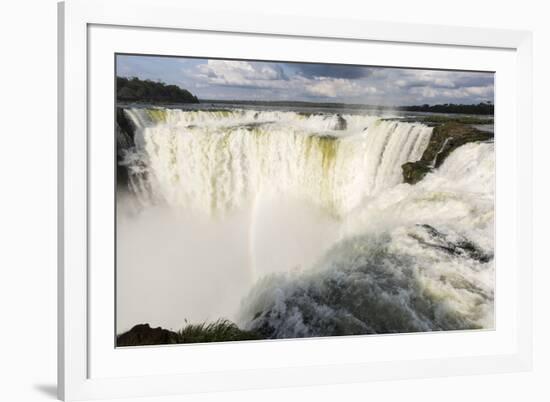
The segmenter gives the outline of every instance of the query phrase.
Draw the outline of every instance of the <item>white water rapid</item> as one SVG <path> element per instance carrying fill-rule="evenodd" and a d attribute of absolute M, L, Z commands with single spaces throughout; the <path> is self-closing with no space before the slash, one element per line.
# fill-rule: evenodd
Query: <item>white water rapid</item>
<path fill-rule="evenodd" d="M 310 202 L 323 208 L 337 216 L 344 216 L 366 197 L 375 195 L 402 182 L 401 164 L 418 160 L 428 143 L 432 129 L 424 125 L 386 121 L 374 116 L 344 115 L 305 115 L 293 112 L 260 112 L 248 110 L 224 111 L 184 111 L 172 109 L 143 109 L 133 108 L 125 111 L 137 128 L 136 152 L 127 154 L 126 163 L 136 171 L 146 173 L 134 177 L 133 186 L 143 202 L 164 202 L 176 208 L 189 208 L 212 214 L 238 209 L 260 193 L 283 194 Z M 139 181 L 146 176 L 147 184 Z"/>
<path fill-rule="evenodd" d="M 431 139 L 432 128 L 419 123 L 406 123 L 366 114 L 309 113 L 239 109 L 217 110 L 187 110 L 133 107 L 124 109 L 124 115 L 134 128 L 131 142 L 128 136 L 119 141 L 120 165 L 128 169 L 128 189 L 121 188 L 117 197 L 117 328 L 119 333 L 141 322 L 170 329 L 179 329 L 187 322 L 210 322 L 224 317 L 267 338 L 277 338 L 487 328 L 494 327 L 494 143 L 469 143 L 454 150 L 440 166 L 415 185 L 403 183 L 402 164 L 419 160 Z"/>

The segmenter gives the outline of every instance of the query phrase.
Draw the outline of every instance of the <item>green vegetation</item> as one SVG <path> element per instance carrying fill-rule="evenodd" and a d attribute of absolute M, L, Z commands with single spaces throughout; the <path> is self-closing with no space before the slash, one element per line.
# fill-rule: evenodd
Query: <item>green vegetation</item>
<path fill-rule="evenodd" d="M 265 339 L 258 334 L 252 331 L 241 330 L 237 325 L 228 320 L 221 319 L 211 323 L 189 324 L 177 332 L 175 332 L 160 328 L 152 328 L 147 324 L 140 324 L 135 326 L 130 330 L 122 334 L 117 336 L 117 346 L 138 346 L 170 344 L 202 343 L 252 340 Z"/>
<path fill-rule="evenodd" d="M 398 119 L 398 121 L 403 122 L 418 122 L 423 123 L 429 125 L 437 125 L 447 123 L 474 124 L 493 124 L 495 119 L 491 118 L 474 116 L 463 116 L 441 115 L 427 115 L 425 116 L 421 116 L 409 117 L 402 119 Z M 387 120 L 397 120 L 393 118 L 384 119 Z"/>
<path fill-rule="evenodd" d="M 122 102 L 164 103 L 199 103 L 197 97 L 190 93 L 190 92 L 175 85 L 170 85 L 160 82 L 156 82 L 149 80 L 142 80 L 135 77 L 131 78 L 117 77 L 117 101 Z"/>
<path fill-rule="evenodd" d="M 427 104 L 421 105 L 404 106 L 396 108 L 399 110 L 423 112 L 438 113 L 454 113 L 465 114 L 488 115 L 494 114 L 494 105 L 490 102 L 482 102 L 478 104 L 448 104 L 431 105 Z"/>
<path fill-rule="evenodd" d="M 212 323 L 192 324 L 186 326 L 177 333 L 181 343 L 199 343 L 210 342 L 233 341 L 256 340 L 261 339 L 259 335 L 253 332 L 242 330 L 235 324 L 229 320 L 221 319 Z"/>
<path fill-rule="evenodd" d="M 240 100 L 202 99 L 202 102 L 207 103 L 220 104 L 243 105 L 286 107 L 305 107 L 329 109 L 339 109 L 343 108 L 352 110 L 365 111 L 365 110 L 381 112 L 387 110 L 394 111 L 394 110 L 437 113 L 455 114 L 494 115 L 494 105 L 489 101 L 476 104 L 443 104 L 433 105 L 425 104 L 421 105 L 399 106 L 386 106 L 366 104 L 339 103 L 331 102 L 290 101 Z M 309 111 L 300 111 L 299 114 L 307 117 L 312 115 L 323 114 L 323 112 Z"/>
<path fill-rule="evenodd" d="M 460 146 L 470 142 L 477 142 L 490 140 L 494 137 L 493 133 L 483 132 L 469 125 L 452 122 L 448 122 L 434 128 L 428 145 L 420 160 L 403 164 L 402 167 L 404 182 L 414 184 L 423 179 L 426 174 L 439 167 L 451 152 Z"/>

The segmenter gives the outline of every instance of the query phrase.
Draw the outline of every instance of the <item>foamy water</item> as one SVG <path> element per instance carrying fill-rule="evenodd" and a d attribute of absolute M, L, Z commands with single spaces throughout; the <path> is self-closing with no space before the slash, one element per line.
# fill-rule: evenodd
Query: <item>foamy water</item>
<path fill-rule="evenodd" d="M 273 338 L 493 327 L 494 268 L 492 263 L 494 214 L 494 144 L 467 144 L 454 151 L 439 168 L 414 186 L 402 183 L 402 164 L 420 159 L 433 129 L 421 124 L 395 122 L 369 115 L 305 114 L 291 112 L 242 110 L 203 111 L 133 108 L 124 111 L 136 127 L 135 146 L 125 151 L 124 164 L 129 168 L 131 196 L 118 199 L 118 332 L 142 322 L 178 329 L 185 321 L 198 322 L 225 317 Z"/>
<path fill-rule="evenodd" d="M 318 115 L 306 116 L 291 112 L 258 112 L 247 110 L 231 112 L 183 111 L 167 109 L 129 109 L 126 113 L 138 127 L 139 152 L 127 155 L 130 166 L 140 159 L 147 168 L 148 186 L 136 181 L 135 189 L 144 202 L 151 200 L 164 202 L 175 208 L 200 210 L 210 214 L 221 213 L 240 208 L 259 193 L 282 194 L 316 204 L 339 216 L 346 214 L 364 198 L 378 193 L 401 182 L 401 164 L 419 159 L 428 142 L 432 129 L 424 125 L 384 121 L 374 116 L 360 116 L 344 115 L 346 130 L 335 130 L 339 118 L 335 115 Z"/>

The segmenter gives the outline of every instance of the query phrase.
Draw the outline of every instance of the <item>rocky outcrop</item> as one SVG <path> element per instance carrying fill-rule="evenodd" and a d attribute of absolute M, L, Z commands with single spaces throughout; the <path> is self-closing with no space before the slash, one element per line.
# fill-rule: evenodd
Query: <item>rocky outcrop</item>
<path fill-rule="evenodd" d="M 433 169 L 429 166 L 419 161 L 415 162 L 409 162 L 402 165 L 403 177 L 405 183 L 414 184 L 422 180 L 426 174 L 430 172 Z"/>
<path fill-rule="evenodd" d="M 127 147 L 133 146 L 134 138 L 135 127 L 133 123 L 128 118 L 124 112 L 124 109 L 121 107 L 116 107 L 116 124 L 119 131 L 125 135 L 125 143 L 118 146 Z M 119 140 L 117 137 L 117 141 Z"/>
<path fill-rule="evenodd" d="M 135 128 L 134 124 L 129 120 L 121 107 L 116 107 L 116 141 L 117 145 L 116 149 L 117 161 L 117 185 L 124 189 L 128 188 L 129 178 L 129 173 L 127 167 L 122 164 L 122 162 L 127 152 L 135 146 L 134 138 Z"/>
<path fill-rule="evenodd" d="M 493 253 L 485 251 L 472 241 L 461 235 L 454 233 L 446 233 L 437 229 L 430 225 L 426 224 L 418 224 L 416 232 L 409 233 L 409 236 L 419 242 L 420 246 L 438 249 L 454 256 L 471 259 L 483 263 L 487 263 L 493 259 Z"/>
<path fill-rule="evenodd" d="M 147 324 L 140 324 L 135 326 L 130 330 L 122 334 L 117 336 L 117 347 L 128 346 L 163 345 L 168 344 L 199 343 L 238 341 L 263 339 L 260 334 L 255 332 L 241 329 L 230 320 L 220 319 L 214 322 L 197 324 L 189 324 L 177 332 L 172 331 L 160 328 L 152 328 Z"/>
<path fill-rule="evenodd" d="M 457 148 L 469 142 L 474 142 L 487 141 L 493 139 L 493 133 L 481 131 L 470 125 L 453 122 L 447 122 L 447 123 L 434 127 L 429 143 L 420 160 L 413 162 L 409 162 L 402 165 L 403 177 L 405 183 L 414 184 L 423 179 L 426 174 L 439 167 L 447 157 Z"/>
<path fill-rule="evenodd" d="M 174 344 L 178 343 L 178 334 L 174 332 L 158 327 L 159 328 L 151 328 L 149 324 L 140 324 L 135 326 L 129 331 L 117 336 L 117 347 L 128 346 L 161 345 L 162 344 Z"/>
<path fill-rule="evenodd" d="M 336 115 L 337 120 L 335 126 L 334 125 L 334 130 L 346 130 L 347 128 L 347 121 L 339 114 Z"/>

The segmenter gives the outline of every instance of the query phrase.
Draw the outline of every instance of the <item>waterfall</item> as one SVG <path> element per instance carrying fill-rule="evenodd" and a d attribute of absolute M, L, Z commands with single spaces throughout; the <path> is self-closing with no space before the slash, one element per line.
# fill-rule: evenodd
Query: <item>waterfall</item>
<path fill-rule="evenodd" d="M 355 230 L 345 230 L 345 236 L 324 253 L 317 263 L 305 272 L 264 276 L 254 287 L 242 304 L 239 321 L 244 328 L 256 330 L 267 338 L 287 338 L 377 333 L 477 329 L 494 327 L 495 264 L 493 259 L 494 241 L 494 185 L 495 159 L 493 143 L 470 143 L 457 148 L 438 169 L 414 186 L 398 186 L 370 200 L 347 219 Z"/>
<path fill-rule="evenodd" d="M 428 143 L 433 129 L 424 125 L 384 120 L 376 116 L 344 114 L 309 114 L 285 111 L 227 110 L 183 110 L 159 108 L 126 108 L 125 113 L 136 128 L 134 135 L 135 148 L 127 151 L 122 163 L 128 167 L 131 188 L 143 203 L 165 203 L 173 207 L 200 211 L 210 215 L 221 214 L 242 207 L 258 194 L 281 194 L 310 202 L 324 209 L 334 216 L 343 216 L 356 207 L 366 198 L 374 196 L 402 182 L 401 166 L 407 162 L 419 160 Z"/>
<path fill-rule="evenodd" d="M 388 120 L 376 115 L 341 113 L 307 113 L 243 109 L 211 110 L 187 110 L 151 108 L 124 108 L 117 133 L 119 163 L 127 169 L 127 181 L 133 196 L 117 198 L 117 280 L 133 286 L 121 286 L 117 294 L 117 328 L 126 329 L 142 321 L 178 330 L 186 319 L 197 324 L 224 317 L 267 338 L 275 338 L 494 328 L 494 142 L 475 142 L 459 146 L 415 185 L 403 183 L 402 164 L 419 160 L 430 143 L 432 128 L 422 124 Z"/>

